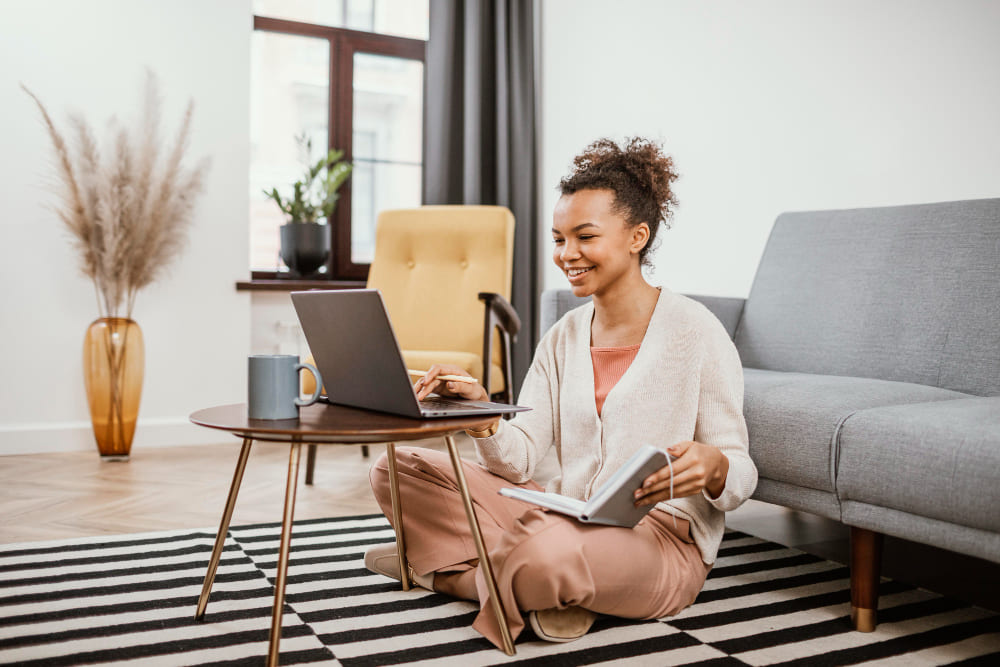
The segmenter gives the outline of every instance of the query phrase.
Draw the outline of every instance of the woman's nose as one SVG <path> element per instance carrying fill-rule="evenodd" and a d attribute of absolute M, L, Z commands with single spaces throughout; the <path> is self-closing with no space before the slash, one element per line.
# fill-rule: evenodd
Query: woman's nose
<path fill-rule="evenodd" d="M 567 240 L 564 244 L 560 256 L 563 261 L 570 261 L 579 257 L 579 253 L 578 248 L 576 244 Z"/>

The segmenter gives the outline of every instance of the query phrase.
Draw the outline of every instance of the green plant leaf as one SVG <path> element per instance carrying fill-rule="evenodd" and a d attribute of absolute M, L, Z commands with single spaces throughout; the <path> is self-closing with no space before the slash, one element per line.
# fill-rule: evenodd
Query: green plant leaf
<path fill-rule="evenodd" d="M 293 183 L 293 197 L 282 204 L 276 189 L 264 194 L 276 201 L 281 209 L 291 218 L 291 222 L 315 222 L 321 217 L 331 219 L 339 196 L 337 192 L 351 174 L 353 167 L 352 163 L 342 160 L 345 151 L 337 149 L 330 149 L 325 156 L 314 163 L 308 163 L 303 179 Z M 296 141 L 304 152 L 307 162 L 311 153 L 312 140 L 304 135 L 296 135 Z"/>

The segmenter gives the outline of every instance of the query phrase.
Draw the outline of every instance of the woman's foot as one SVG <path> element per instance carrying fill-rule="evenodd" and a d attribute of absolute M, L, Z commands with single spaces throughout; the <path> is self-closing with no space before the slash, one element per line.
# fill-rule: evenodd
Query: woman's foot
<path fill-rule="evenodd" d="M 367 550 L 364 557 L 365 568 L 371 571 L 400 581 L 400 573 L 399 560 L 396 542 L 377 545 Z M 434 572 L 423 575 L 418 575 L 413 571 L 412 567 L 408 567 L 409 578 L 414 584 L 428 590 L 433 590 Z"/>
<path fill-rule="evenodd" d="M 553 608 L 529 612 L 529 623 L 538 637 L 544 640 L 552 642 L 570 642 L 584 636 L 590 629 L 597 617 L 595 613 L 577 606 L 571 606 L 564 608 Z"/>

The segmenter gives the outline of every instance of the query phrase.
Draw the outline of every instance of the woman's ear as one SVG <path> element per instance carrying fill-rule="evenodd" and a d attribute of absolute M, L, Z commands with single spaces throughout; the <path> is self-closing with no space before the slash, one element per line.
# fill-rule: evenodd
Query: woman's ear
<path fill-rule="evenodd" d="M 639 254 L 649 241 L 650 237 L 650 229 L 648 223 L 643 222 L 631 228 L 632 239 L 630 245 L 630 251 L 634 254 Z"/>

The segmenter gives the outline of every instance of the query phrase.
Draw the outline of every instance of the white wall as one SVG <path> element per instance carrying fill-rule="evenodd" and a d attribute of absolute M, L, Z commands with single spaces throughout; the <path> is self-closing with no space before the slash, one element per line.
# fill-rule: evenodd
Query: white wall
<path fill-rule="evenodd" d="M 990 0 L 754 0 L 669 0 L 544 0 L 542 7 L 542 103 L 541 219 L 548 230 L 559 179 L 568 171 L 572 158 L 596 137 L 642 135 L 661 140 L 682 173 L 675 186 L 680 202 L 673 229 L 664 235 L 652 281 L 682 292 L 746 297 L 773 219 L 782 211 L 885 205 L 1000 196 L 1000 3 Z M 545 287 L 565 286 L 565 280 L 546 258 Z M 544 247 L 551 249 L 550 234 L 543 232 Z"/>
<path fill-rule="evenodd" d="M 598 136 L 645 135 L 662 140 L 682 171 L 675 227 L 664 235 L 653 280 L 679 291 L 744 297 L 774 217 L 783 210 L 861 206 L 1000 196 L 1000 3 L 983 0 L 889 0 L 653 1 L 544 0 L 541 4 L 541 218 L 546 229 L 557 197 L 554 188 L 575 154 Z M 80 274 L 67 235 L 47 208 L 50 146 L 31 101 L 18 87 L 20 80 L 35 90 L 60 122 L 75 108 L 99 127 L 112 113 L 128 121 L 136 114 L 146 64 L 161 76 L 166 130 L 174 130 L 188 98 L 196 102 L 190 157 L 211 156 L 213 163 L 185 253 L 167 277 L 140 295 L 135 314 L 146 336 L 146 378 L 135 447 L 219 441 L 220 435 L 188 425 L 187 414 L 202 406 L 244 400 L 246 354 L 291 350 L 297 332 L 277 328 L 295 318 L 284 293 L 239 294 L 233 284 L 247 276 L 247 208 L 250 0 L 140 0 L 5 2 L 0 30 L 0 97 L 3 101 L 0 245 L 0 454 L 92 448 L 80 357 L 84 330 L 97 315 L 92 286 Z M 543 252 L 547 288 L 565 284 Z"/>
<path fill-rule="evenodd" d="M 252 298 L 250 343 L 252 354 L 292 354 L 304 359 L 310 354 L 308 346 L 303 334 L 288 291 L 260 291 L 254 293 Z"/>
<path fill-rule="evenodd" d="M 250 0 L 170 0 L 5 1 L 0 30 L 0 94 L 5 117 L 0 127 L 0 186 L 4 205 L 0 229 L 0 454 L 94 448 L 82 378 L 81 350 L 84 331 L 98 314 L 93 287 L 78 271 L 77 257 L 61 224 L 45 206 L 53 199 L 46 186 L 52 175 L 50 143 L 32 101 L 17 86 L 22 81 L 35 92 L 63 128 L 68 110 L 79 110 L 99 131 L 112 114 L 131 122 L 140 109 L 144 67 L 148 66 L 160 76 L 165 138 L 175 133 L 188 99 L 196 101 L 188 164 L 205 155 L 213 160 L 203 194 L 198 201 L 189 245 L 165 278 L 139 294 L 134 316 L 144 331 L 146 351 L 145 383 L 134 450 L 151 445 L 225 441 L 228 436 L 189 425 L 187 415 L 202 406 L 245 400 L 245 357 L 250 350 L 250 297 L 235 291 L 235 281 L 247 278 L 247 208 Z"/>

